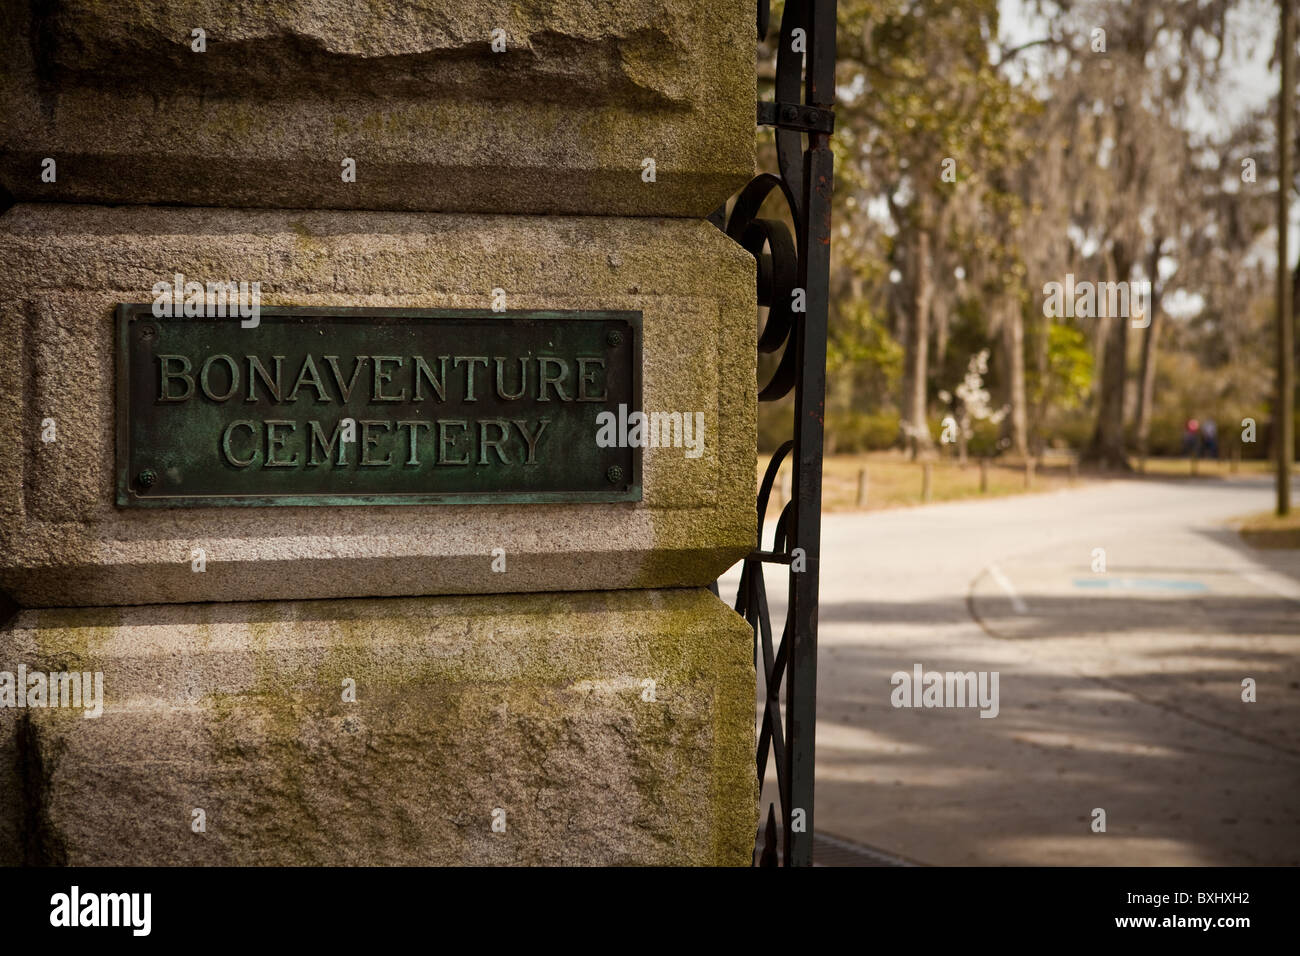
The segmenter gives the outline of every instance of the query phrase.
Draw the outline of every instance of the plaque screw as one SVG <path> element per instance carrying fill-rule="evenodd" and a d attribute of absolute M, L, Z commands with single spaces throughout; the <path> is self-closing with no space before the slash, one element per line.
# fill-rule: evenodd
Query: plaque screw
<path fill-rule="evenodd" d="M 607 479 L 612 483 L 620 483 L 623 477 L 623 471 L 621 467 L 617 465 L 614 465 L 609 467 L 606 474 Z"/>
<path fill-rule="evenodd" d="M 622 344 L 623 336 L 621 332 L 617 330 L 612 330 L 607 333 L 607 343 L 612 347 L 616 347 Z"/>
<path fill-rule="evenodd" d="M 146 325 L 141 328 L 140 333 L 141 337 L 147 339 L 152 338 L 154 334 L 154 329 L 150 326 Z"/>
<path fill-rule="evenodd" d="M 146 469 L 137 474 L 137 483 L 144 488 L 149 488 L 156 482 L 157 478 L 156 473 L 150 469 Z"/>
<path fill-rule="evenodd" d="M 795 107 L 787 106 L 782 110 L 783 119 L 788 122 L 795 121 L 798 117 L 798 111 Z"/>

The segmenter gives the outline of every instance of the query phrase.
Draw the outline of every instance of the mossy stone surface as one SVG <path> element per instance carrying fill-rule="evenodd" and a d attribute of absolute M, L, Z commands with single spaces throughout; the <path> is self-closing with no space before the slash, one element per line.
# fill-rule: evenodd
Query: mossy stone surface
<path fill-rule="evenodd" d="M 86 720 L 78 710 L 33 708 L 5 713 L 0 753 L 23 751 L 20 774 L 0 776 L 0 802 L 14 812 L 0 815 L 0 861 L 81 864 L 749 864 L 756 821 L 752 650 L 748 626 L 706 590 L 676 590 L 24 611 L 0 636 L 0 669 L 74 669 L 104 672 L 104 716 Z M 196 807 L 205 810 L 206 833 L 190 828 Z M 505 810 L 505 833 L 491 829 L 496 809 Z M 342 700 L 346 680 L 355 681 L 356 703 Z"/>
<path fill-rule="evenodd" d="M 705 586 L 753 547 L 755 536 L 756 321 L 754 259 L 707 222 L 687 220 L 72 206 L 22 204 L 0 216 L 0 380 L 13 383 L 14 413 L 0 418 L 0 480 L 0 587 L 24 607 L 657 587 Z M 681 448 L 643 449 L 643 500 L 637 503 L 176 509 L 146 512 L 115 508 L 114 306 L 120 302 L 153 302 L 152 285 L 179 273 L 198 281 L 260 281 L 263 305 L 487 308 L 494 288 L 505 289 L 508 309 L 628 309 L 642 312 L 643 408 L 704 414 L 703 455 L 688 459 Z M 206 572 L 193 573 L 190 554 L 198 547 L 206 553 Z M 492 551 L 505 550 L 507 573 L 492 572 Z M 57 441 L 41 441 L 42 421 L 57 424 Z"/>
<path fill-rule="evenodd" d="M 72 202 L 704 217 L 745 184 L 754 168 L 755 41 L 753 0 L 570 0 L 388 0 L 372 3 L 268 0 L 63 0 L 56 4 L 0 4 L 0 183 L 20 200 Z M 57 160 L 55 182 L 41 180 L 44 158 Z M 357 162 L 354 183 L 341 177 L 344 157 Z M 655 160 L 655 182 L 641 178 L 646 157 Z M 206 50 L 195 52 L 193 30 L 203 29 Z M 503 30 L 506 49 L 494 53 L 492 37 Z"/>

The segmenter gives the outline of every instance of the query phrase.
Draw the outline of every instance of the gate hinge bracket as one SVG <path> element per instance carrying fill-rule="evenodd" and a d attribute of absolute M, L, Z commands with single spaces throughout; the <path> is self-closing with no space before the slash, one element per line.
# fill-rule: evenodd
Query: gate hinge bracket
<path fill-rule="evenodd" d="M 810 132 L 831 133 L 834 126 L 834 114 L 833 110 L 799 104 L 759 101 L 757 105 L 757 124 L 761 125 Z"/>

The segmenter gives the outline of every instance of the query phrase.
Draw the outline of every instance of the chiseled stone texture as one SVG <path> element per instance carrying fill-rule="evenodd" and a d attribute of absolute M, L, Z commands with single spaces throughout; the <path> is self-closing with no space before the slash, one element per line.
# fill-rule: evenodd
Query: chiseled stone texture
<path fill-rule="evenodd" d="M 0 423 L 0 588 L 25 607 L 690 586 L 706 585 L 754 546 L 756 298 L 753 259 L 705 221 L 120 207 L 18 205 L 0 218 L 0 379 L 19 403 Z M 675 448 L 643 449 L 643 502 L 619 504 L 120 509 L 114 505 L 115 392 L 113 310 L 118 302 L 152 302 L 151 287 L 176 272 L 201 282 L 228 279 L 262 282 L 262 304 L 485 308 L 494 286 L 506 289 L 510 309 L 634 309 L 643 311 L 643 405 L 647 409 L 704 411 L 706 427 L 704 456 L 692 460 Z M 507 572 L 491 572 L 492 549 L 506 549 Z M 55 419 L 58 441 L 41 441 L 41 421 Z M 206 572 L 190 568 L 195 547 L 206 552 Z"/>
<path fill-rule="evenodd" d="M 24 804 L 23 776 L 20 772 L 17 742 L 17 728 L 19 724 L 16 710 L 0 707 L 0 866 L 16 866 L 22 864 L 24 857 L 23 834 L 27 828 L 24 819 Z M 6 666 L 0 663 L 0 670 Z"/>
<path fill-rule="evenodd" d="M 387 0 L 357 4 L 322 0 L 61 0 L 57 3 L 0 0 L 0 181 L 18 200 L 622 215 L 706 216 L 753 175 L 755 87 L 754 0 Z M 44 157 L 57 159 L 57 180 L 44 184 L 40 175 Z M 341 180 L 343 158 L 357 161 L 356 182 Z M 206 52 L 192 51 L 194 28 L 206 30 Z M 506 52 L 490 49 L 494 29 L 506 31 Z M 642 181 L 642 162 L 655 159 L 656 182 Z"/>
<path fill-rule="evenodd" d="M 24 611 L 0 636 L 0 669 L 103 671 L 103 715 L 91 720 L 75 709 L 0 710 L 0 754 L 19 753 L 19 775 L 0 776 L 0 863 L 93 865 L 596 864 L 748 865 L 757 821 L 751 630 L 705 589 L 674 589 L 555 595 L 472 596 Z M 206 833 L 192 832 L 193 809 L 205 810 Z M 492 832 L 493 810 L 505 810 L 505 833 Z M 341 700 L 348 678 L 356 681 L 356 703 Z"/>

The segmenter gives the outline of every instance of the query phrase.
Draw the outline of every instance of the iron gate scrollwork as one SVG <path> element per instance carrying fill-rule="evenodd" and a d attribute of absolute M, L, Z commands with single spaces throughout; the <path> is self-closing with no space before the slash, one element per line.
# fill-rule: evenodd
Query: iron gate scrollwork
<path fill-rule="evenodd" d="M 760 353 L 781 353 L 774 374 L 759 390 L 758 401 L 773 402 L 794 391 L 793 436 L 774 453 L 760 485 L 757 502 L 758 530 L 756 549 L 745 559 L 735 607 L 754 629 L 756 667 L 761 659 L 765 697 L 756 758 L 759 785 L 762 789 L 770 757 L 778 780 L 775 799 L 768 801 L 756 842 L 755 865 L 807 866 L 812 862 L 820 523 L 833 157 L 829 141 L 833 125 L 836 0 L 787 0 L 782 17 L 776 65 L 774 101 L 757 103 L 757 124 L 774 127 L 779 174 L 761 173 L 736 197 L 729 216 L 721 209 L 711 219 L 754 256 L 758 265 L 758 304 L 770 311 L 757 343 Z M 787 615 L 775 647 L 762 568 L 766 563 L 789 566 Z M 791 499 L 778 517 L 771 551 L 762 549 L 764 520 L 776 476 L 787 457 L 792 461 Z M 794 237 L 783 220 L 758 217 L 761 205 L 774 192 L 782 196 L 794 225 Z M 768 0 L 758 0 L 757 27 L 760 41 L 769 35 Z M 784 715 L 781 704 L 781 688 L 785 688 Z"/>

